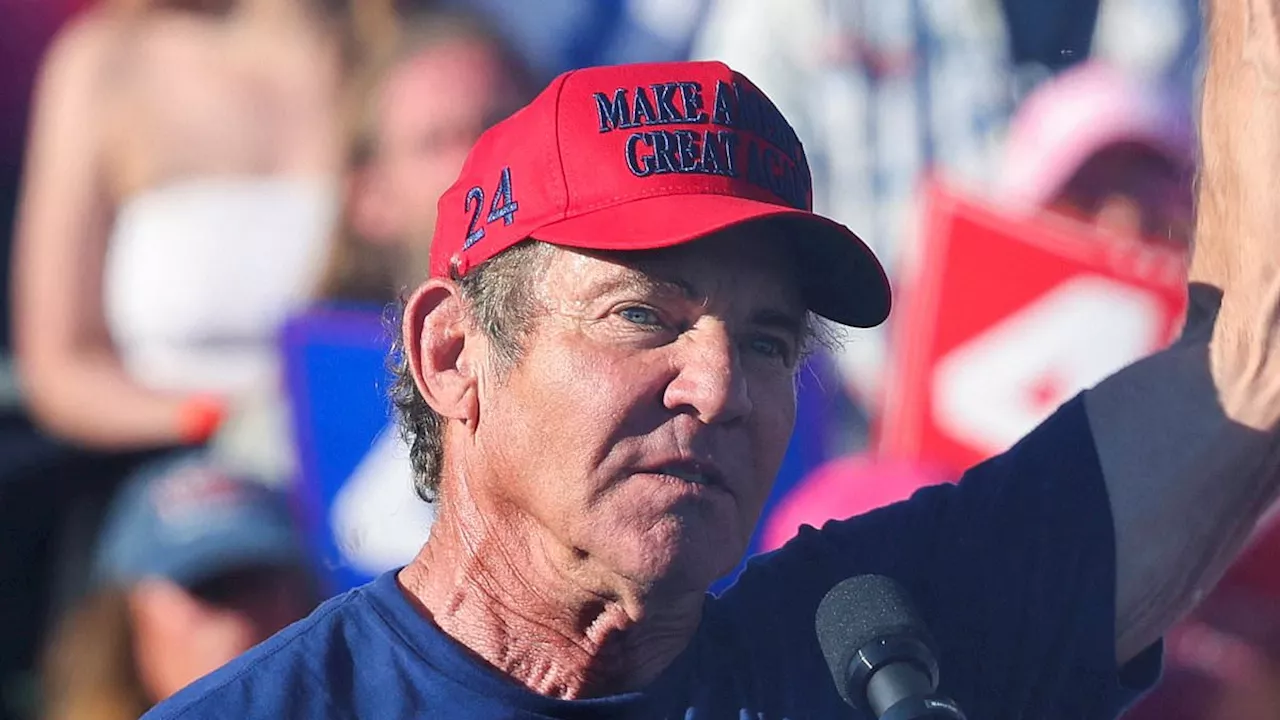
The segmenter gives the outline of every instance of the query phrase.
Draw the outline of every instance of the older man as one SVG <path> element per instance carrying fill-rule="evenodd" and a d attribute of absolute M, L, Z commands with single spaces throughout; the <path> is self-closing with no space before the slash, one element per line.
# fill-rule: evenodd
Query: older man
<path fill-rule="evenodd" d="M 942 688 L 976 718 L 1108 718 L 1155 679 L 1160 635 L 1218 576 L 1280 486 L 1280 320 L 1280 203 L 1280 46 L 1275 5 L 1224 1 L 1217 5 L 1204 114 L 1205 163 L 1190 323 L 1177 346 L 1120 373 L 1068 404 L 1007 454 L 973 469 L 959 485 L 931 489 L 874 514 L 813 529 L 757 562 L 720 598 L 704 590 L 743 553 L 786 447 L 793 420 L 796 371 L 807 347 L 821 339 L 813 314 L 850 326 L 874 326 L 889 312 L 888 287 L 876 261 L 847 229 L 809 213 L 811 191 L 804 155 L 791 129 L 749 81 L 720 64 L 689 63 L 588 69 L 560 77 L 529 106 L 482 137 L 441 205 L 429 276 L 405 307 L 403 377 L 395 395 L 412 436 L 422 495 L 441 503 L 431 538 L 412 564 L 342 597 L 153 712 L 154 718 L 853 718 L 828 677 L 813 631 L 814 608 L 834 582 L 875 571 L 897 578 L 917 601 L 941 648 Z"/>

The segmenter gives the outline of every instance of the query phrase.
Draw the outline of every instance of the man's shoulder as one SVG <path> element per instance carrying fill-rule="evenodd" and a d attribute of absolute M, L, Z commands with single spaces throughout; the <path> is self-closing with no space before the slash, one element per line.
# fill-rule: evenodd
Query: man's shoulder
<path fill-rule="evenodd" d="M 337 673 L 350 675 L 358 656 L 376 652 L 385 647 L 385 626 L 368 598 L 366 586 L 328 600 L 308 616 L 278 633 L 225 666 L 185 688 L 144 716 L 146 720 L 193 720 L 228 717 L 346 717 L 331 695 Z"/>

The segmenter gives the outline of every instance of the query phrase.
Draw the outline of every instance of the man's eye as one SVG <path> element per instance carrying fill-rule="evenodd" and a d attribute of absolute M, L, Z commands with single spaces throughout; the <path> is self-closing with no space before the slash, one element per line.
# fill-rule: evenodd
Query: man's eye
<path fill-rule="evenodd" d="M 617 312 L 623 319 L 634 324 L 646 326 L 657 326 L 661 324 L 660 319 L 655 311 L 649 308 L 638 306 L 634 306 L 621 309 Z"/>
<path fill-rule="evenodd" d="M 754 338 L 750 342 L 750 347 L 752 351 L 767 357 L 784 360 L 789 360 L 790 356 L 790 350 L 788 344 L 781 340 L 772 337 L 764 336 Z"/>

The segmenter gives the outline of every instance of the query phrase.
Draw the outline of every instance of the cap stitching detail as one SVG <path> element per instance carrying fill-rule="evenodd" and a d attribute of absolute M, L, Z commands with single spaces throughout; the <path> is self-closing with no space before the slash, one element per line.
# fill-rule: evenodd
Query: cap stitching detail
<path fill-rule="evenodd" d="M 687 185 L 668 185 L 648 189 L 642 192 L 617 195 L 578 208 L 571 214 L 566 213 L 564 220 L 604 208 L 623 204 L 632 201 L 664 196 L 682 196 L 713 195 L 738 198 L 777 206 L 780 209 L 815 215 L 813 211 L 750 196 L 736 190 L 725 188 L 700 188 L 692 192 Z"/>
<path fill-rule="evenodd" d="M 554 105 L 554 130 L 556 157 L 559 163 L 559 173 L 562 183 L 564 200 L 560 215 L 561 220 L 569 217 L 570 198 L 568 181 L 561 142 L 561 115 L 562 111 L 561 102 L 564 89 L 571 77 L 580 70 L 574 69 L 565 74 L 557 90 Z"/>

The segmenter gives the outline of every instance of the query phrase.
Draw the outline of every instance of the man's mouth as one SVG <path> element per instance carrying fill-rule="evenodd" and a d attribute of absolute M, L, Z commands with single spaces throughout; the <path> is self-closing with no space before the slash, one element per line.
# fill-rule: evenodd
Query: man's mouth
<path fill-rule="evenodd" d="M 695 461 L 680 461 L 669 463 L 665 463 L 655 468 L 652 472 L 673 477 L 692 484 L 703 486 L 724 486 L 724 478 L 718 469 L 709 465 Z"/>

